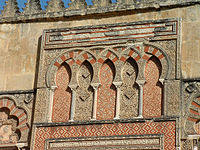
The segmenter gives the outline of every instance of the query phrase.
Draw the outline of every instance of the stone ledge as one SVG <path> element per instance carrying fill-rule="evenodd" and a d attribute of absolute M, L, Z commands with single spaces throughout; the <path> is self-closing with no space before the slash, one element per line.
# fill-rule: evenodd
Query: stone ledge
<path fill-rule="evenodd" d="M 175 121 L 180 117 L 174 116 L 174 117 L 170 117 L 156 118 L 141 118 L 127 119 L 111 120 L 99 120 L 83 121 L 77 121 L 69 122 L 49 123 L 34 123 L 32 124 L 36 126 L 37 127 L 46 127 L 63 126 L 80 125 L 85 125 L 102 124 L 106 124 L 123 123 L 131 123 L 142 122 L 151 121 L 155 122 L 170 121 Z"/>

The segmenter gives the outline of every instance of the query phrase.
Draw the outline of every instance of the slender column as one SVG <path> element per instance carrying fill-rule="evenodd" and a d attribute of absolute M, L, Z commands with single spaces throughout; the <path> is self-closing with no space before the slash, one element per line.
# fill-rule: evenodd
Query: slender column
<path fill-rule="evenodd" d="M 194 139 L 193 142 L 193 148 L 194 150 L 198 150 L 198 143 L 197 139 Z"/>
<path fill-rule="evenodd" d="M 71 108 L 69 121 L 72 122 L 74 121 L 75 110 L 76 100 L 76 93 L 77 85 L 72 85 L 68 86 L 70 87 L 72 91 L 72 95 Z"/>
<path fill-rule="evenodd" d="M 116 107 L 116 112 L 114 120 L 115 119 L 120 119 L 120 106 L 121 92 L 121 88 L 120 90 L 122 83 L 123 82 L 113 82 L 113 83 L 117 89 L 117 94 Z"/>
<path fill-rule="evenodd" d="M 92 119 L 90 120 L 96 120 L 97 106 L 97 99 L 98 89 L 100 85 L 100 83 L 93 83 L 95 84 L 91 84 L 94 90 L 94 94 L 93 105 L 93 110 Z"/>
<path fill-rule="evenodd" d="M 58 86 L 51 86 L 50 89 L 50 98 L 48 111 L 47 116 L 47 122 L 52 122 L 52 117 L 53 105 L 54 97 L 54 93 L 57 87 Z"/>
<path fill-rule="evenodd" d="M 139 94 L 139 111 L 138 118 L 143 118 L 143 88 L 145 81 L 146 80 L 141 80 L 137 81 L 137 82 L 139 86 L 139 91 L 140 89 Z"/>

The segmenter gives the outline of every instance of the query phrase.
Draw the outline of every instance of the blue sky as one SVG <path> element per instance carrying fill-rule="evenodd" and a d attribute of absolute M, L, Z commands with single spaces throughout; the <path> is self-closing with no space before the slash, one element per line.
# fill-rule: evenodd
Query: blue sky
<path fill-rule="evenodd" d="M 17 0 L 20 10 L 20 11 L 24 10 L 21 8 L 25 7 L 25 2 L 26 4 L 27 0 Z M 42 9 L 45 9 L 46 4 L 47 6 L 47 1 L 50 1 L 48 0 L 39 0 L 41 1 L 41 5 Z M 6 0 L 0 0 L 0 10 L 2 10 L 4 5 L 5 5 L 5 1 L 8 1 Z M 65 5 L 65 7 L 68 7 L 68 3 L 72 2 L 69 0 L 63 0 L 63 1 Z M 90 5 L 92 4 L 92 0 L 86 0 L 87 4 Z M 116 0 L 112 0 L 112 2 L 116 2 Z"/>

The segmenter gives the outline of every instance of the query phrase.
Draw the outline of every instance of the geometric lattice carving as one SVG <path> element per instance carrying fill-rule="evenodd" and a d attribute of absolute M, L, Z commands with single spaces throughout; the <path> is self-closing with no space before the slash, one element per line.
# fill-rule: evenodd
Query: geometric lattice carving
<path fill-rule="evenodd" d="M 102 136 L 131 135 L 135 135 L 160 134 L 164 135 L 164 150 L 175 150 L 175 134 L 176 129 L 175 122 L 173 121 L 167 121 L 169 122 L 165 122 L 135 123 L 125 123 L 103 124 L 86 125 L 72 126 L 62 126 L 56 127 L 56 131 L 53 127 L 40 127 L 36 129 L 36 134 L 34 144 L 34 149 L 37 150 L 44 150 L 45 148 L 45 140 L 51 138 L 63 138 L 84 137 L 93 137 Z"/>
<path fill-rule="evenodd" d="M 90 97 L 90 94 L 88 90 L 89 87 L 92 79 L 93 71 L 91 66 L 89 62 L 88 61 L 84 61 L 83 66 L 82 64 L 79 70 L 78 79 L 80 89 L 79 90 L 80 93 L 79 96 L 81 99 L 81 100 L 85 101 L 86 99 Z"/>
<path fill-rule="evenodd" d="M 90 85 L 93 77 L 93 69 L 90 63 L 87 60 L 83 62 L 78 71 L 78 85 L 79 85 L 77 90 L 77 94 L 75 116 L 75 120 L 90 120 L 91 118 L 92 111 L 93 95 L 93 91 L 90 89 L 92 89 Z"/>
<path fill-rule="evenodd" d="M 129 118 L 136 117 L 138 114 L 138 87 L 135 81 L 138 73 L 138 69 L 137 65 L 133 59 L 131 58 L 129 58 L 125 63 L 123 67 L 122 76 L 123 83 L 121 88 L 122 92 L 121 99 L 121 107 L 120 118 Z"/>

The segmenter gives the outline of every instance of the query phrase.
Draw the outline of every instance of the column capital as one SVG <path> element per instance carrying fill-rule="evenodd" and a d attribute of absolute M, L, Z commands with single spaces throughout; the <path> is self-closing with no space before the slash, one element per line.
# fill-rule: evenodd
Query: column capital
<path fill-rule="evenodd" d="M 122 84 L 121 80 L 120 82 L 113 82 L 113 84 L 114 84 L 116 88 L 120 88 Z"/>
<path fill-rule="evenodd" d="M 136 82 L 139 86 L 143 86 L 146 82 L 146 80 L 136 80 Z"/>
<path fill-rule="evenodd" d="M 91 83 L 91 87 L 92 86 L 94 90 L 97 89 L 98 89 L 98 87 L 102 84 L 98 83 Z"/>
<path fill-rule="evenodd" d="M 72 91 L 76 91 L 78 86 L 79 85 L 76 84 L 72 85 L 68 85 Z"/>
<path fill-rule="evenodd" d="M 51 86 L 50 89 L 51 90 L 53 91 L 57 89 L 59 87 L 55 86 Z"/>

